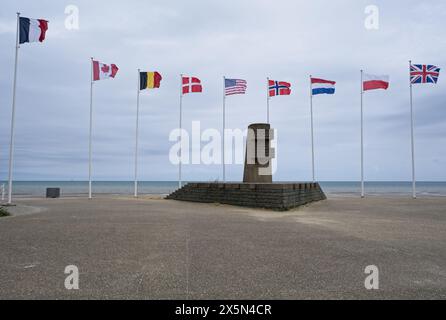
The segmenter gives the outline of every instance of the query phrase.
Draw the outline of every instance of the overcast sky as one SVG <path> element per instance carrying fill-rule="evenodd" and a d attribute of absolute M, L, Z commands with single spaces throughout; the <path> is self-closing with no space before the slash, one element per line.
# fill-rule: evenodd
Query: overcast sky
<path fill-rule="evenodd" d="M 120 69 L 116 79 L 96 82 L 94 101 L 94 180 L 133 180 L 133 162 L 137 69 L 161 72 L 163 79 L 160 90 L 142 92 L 140 120 L 140 180 L 177 180 L 177 168 L 169 162 L 169 133 L 178 126 L 179 73 L 200 77 L 205 92 L 184 97 L 184 125 L 189 130 L 192 121 L 199 120 L 202 128 L 221 128 L 222 106 L 222 76 L 248 80 L 248 93 L 244 96 L 234 96 L 227 99 L 227 127 L 244 129 L 251 123 L 266 121 L 265 77 L 292 82 L 294 92 L 288 97 L 276 97 L 271 100 L 271 124 L 278 132 L 278 168 L 275 180 L 311 180 L 311 150 L 308 75 L 337 81 L 335 96 L 316 96 L 314 102 L 316 173 L 318 180 L 358 180 L 360 172 L 360 69 L 373 74 L 390 74 L 391 89 L 369 92 L 365 96 L 365 170 L 367 180 L 411 180 L 408 62 L 431 64 L 446 68 L 446 2 L 413 0 L 395 1 L 322 0 L 304 1 L 289 0 L 275 1 L 246 0 L 207 1 L 203 0 L 175 1 L 17 1 L 3 0 L 0 17 L 0 180 L 7 179 L 14 57 L 16 14 L 19 10 L 23 16 L 50 20 L 46 42 L 21 45 L 19 56 L 16 120 L 15 180 L 87 180 L 88 170 L 89 84 L 91 55 L 102 62 L 118 64 Z M 437 85 L 419 85 L 414 88 L 414 98 L 417 176 L 419 180 L 446 181 L 446 75 L 442 74 Z M 184 167 L 184 180 L 221 180 L 221 166 L 190 165 Z M 366 6 L 377 5 L 380 11 L 379 30 L 367 30 L 364 25 Z M 71 4 L 79 7 L 79 30 L 66 30 L 64 8 Z M 236 181 L 242 178 L 243 166 L 232 165 L 227 168 L 228 179 Z"/>

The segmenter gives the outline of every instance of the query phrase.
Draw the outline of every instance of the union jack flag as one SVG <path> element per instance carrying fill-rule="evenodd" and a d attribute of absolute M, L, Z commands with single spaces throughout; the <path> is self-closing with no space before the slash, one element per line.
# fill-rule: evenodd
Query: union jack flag
<path fill-rule="evenodd" d="M 429 83 L 437 84 L 435 83 L 437 83 L 440 72 L 440 68 L 436 66 L 432 65 L 411 65 L 410 75 L 412 84 Z"/>

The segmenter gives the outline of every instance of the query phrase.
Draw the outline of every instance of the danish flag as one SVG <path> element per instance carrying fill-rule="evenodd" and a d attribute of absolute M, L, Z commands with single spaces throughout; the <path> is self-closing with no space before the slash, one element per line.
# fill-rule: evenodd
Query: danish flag
<path fill-rule="evenodd" d="M 201 93 L 202 91 L 202 87 L 201 80 L 195 77 L 184 77 L 183 75 L 182 80 L 182 94 L 195 93 Z"/>

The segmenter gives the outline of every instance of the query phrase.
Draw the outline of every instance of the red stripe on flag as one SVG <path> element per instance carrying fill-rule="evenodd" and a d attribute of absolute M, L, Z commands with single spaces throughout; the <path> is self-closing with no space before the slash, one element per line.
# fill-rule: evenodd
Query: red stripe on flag
<path fill-rule="evenodd" d="M 48 30 L 48 22 L 46 20 L 38 19 L 39 23 L 39 26 L 41 30 L 41 35 L 40 33 L 39 41 L 42 42 L 45 40 L 46 31 Z"/>
<path fill-rule="evenodd" d="M 363 84 L 363 90 L 365 91 L 379 89 L 383 89 L 387 90 L 389 86 L 389 82 L 387 82 L 380 80 L 373 80 L 369 81 L 364 81 Z"/>
<path fill-rule="evenodd" d="M 100 79 L 99 62 L 97 61 L 93 61 L 93 81 L 95 81 L 100 80 Z"/>
<path fill-rule="evenodd" d="M 335 81 L 331 81 L 317 78 L 311 78 L 311 82 L 312 84 L 317 83 L 326 83 L 334 85 L 337 83 Z"/>

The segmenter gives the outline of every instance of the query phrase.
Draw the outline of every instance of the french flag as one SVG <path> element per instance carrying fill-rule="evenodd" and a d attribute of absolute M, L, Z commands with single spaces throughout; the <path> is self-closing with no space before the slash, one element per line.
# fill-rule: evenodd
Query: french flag
<path fill-rule="evenodd" d="M 376 75 L 368 74 L 364 73 L 363 78 L 363 91 L 382 89 L 387 90 L 389 86 L 389 76 L 387 75 Z"/>
<path fill-rule="evenodd" d="M 43 42 L 45 39 L 46 32 L 48 29 L 48 21 L 41 19 L 33 19 L 22 17 L 20 17 L 19 24 L 19 44 L 34 42 Z"/>
<path fill-rule="evenodd" d="M 312 94 L 312 95 L 327 94 L 334 94 L 335 92 L 335 86 L 336 82 L 317 78 L 311 78 Z"/>

